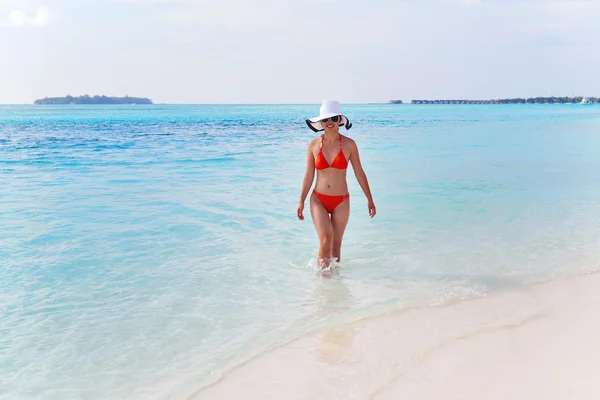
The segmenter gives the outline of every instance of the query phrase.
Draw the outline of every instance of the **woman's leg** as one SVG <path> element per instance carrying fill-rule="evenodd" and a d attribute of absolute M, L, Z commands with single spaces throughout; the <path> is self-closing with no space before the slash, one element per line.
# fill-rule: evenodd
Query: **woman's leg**
<path fill-rule="evenodd" d="M 343 236 L 349 219 L 350 211 L 350 200 L 349 198 L 345 200 L 334 209 L 332 213 L 331 221 L 333 237 L 332 248 L 332 257 L 336 259 L 339 263 L 341 260 L 341 248 Z"/>
<path fill-rule="evenodd" d="M 332 251 L 333 232 L 331 223 L 328 212 L 314 194 L 311 194 L 310 199 L 310 210 L 312 219 L 315 226 L 320 243 L 320 246 L 318 254 L 318 264 L 321 268 L 325 268 L 329 267 L 332 256 L 331 249 Z"/>

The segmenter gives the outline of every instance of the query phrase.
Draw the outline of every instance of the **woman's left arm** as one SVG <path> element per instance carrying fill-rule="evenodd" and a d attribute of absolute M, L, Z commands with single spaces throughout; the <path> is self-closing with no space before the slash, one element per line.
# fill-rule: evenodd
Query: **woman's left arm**
<path fill-rule="evenodd" d="M 373 218 L 376 213 L 376 208 L 373 201 L 369 186 L 367 177 L 361 164 L 358 147 L 353 139 L 351 142 L 351 153 L 349 159 L 352 165 L 354 173 L 359 184 L 368 200 L 368 208 L 370 217 Z"/>

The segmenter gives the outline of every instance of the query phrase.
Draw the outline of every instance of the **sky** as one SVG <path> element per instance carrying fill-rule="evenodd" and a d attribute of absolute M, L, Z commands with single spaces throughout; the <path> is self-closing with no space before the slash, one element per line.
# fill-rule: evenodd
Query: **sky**
<path fill-rule="evenodd" d="M 344 103 L 386 102 L 392 99 L 484 99 L 547 96 L 600 96 L 600 0 L 0 0 L 0 104 L 30 104 L 37 98 L 71 95 L 137 96 L 150 98 L 156 103 L 319 103 L 325 99 L 336 99 Z"/>

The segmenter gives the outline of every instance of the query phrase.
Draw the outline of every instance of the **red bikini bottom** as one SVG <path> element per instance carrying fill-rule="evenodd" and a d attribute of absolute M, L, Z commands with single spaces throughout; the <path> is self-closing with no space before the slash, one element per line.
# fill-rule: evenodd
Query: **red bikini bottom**
<path fill-rule="evenodd" d="M 345 200 L 349 198 L 349 193 L 342 195 L 332 196 L 319 193 L 313 189 L 313 192 L 323 205 L 328 212 L 328 213 L 332 213 L 336 207 L 340 204 Z"/>

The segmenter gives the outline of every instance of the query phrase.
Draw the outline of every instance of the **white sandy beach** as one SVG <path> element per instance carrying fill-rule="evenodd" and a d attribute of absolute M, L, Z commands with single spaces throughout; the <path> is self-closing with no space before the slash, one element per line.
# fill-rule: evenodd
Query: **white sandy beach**
<path fill-rule="evenodd" d="M 454 341 L 441 348 L 420 366 L 404 376 L 399 377 L 371 398 L 379 400 L 405 398 L 458 399 L 600 399 L 600 307 L 600 276 L 595 274 L 582 277 L 539 285 L 531 289 L 530 294 L 539 300 L 540 306 L 538 313 L 525 323 L 492 330 Z"/>
<path fill-rule="evenodd" d="M 593 274 L 561 279 L 491 295 L 486 298 L 459 302 L 441 307 L 408 310 L 348 323 L 298 340 L 256 358 L 225 375 L 221 381 L 191 396 L 194 400 L 215 399 L 371 399 L 375 400 L 410 399 L 552 399 L 600 399 L 600 274 Z"/>

